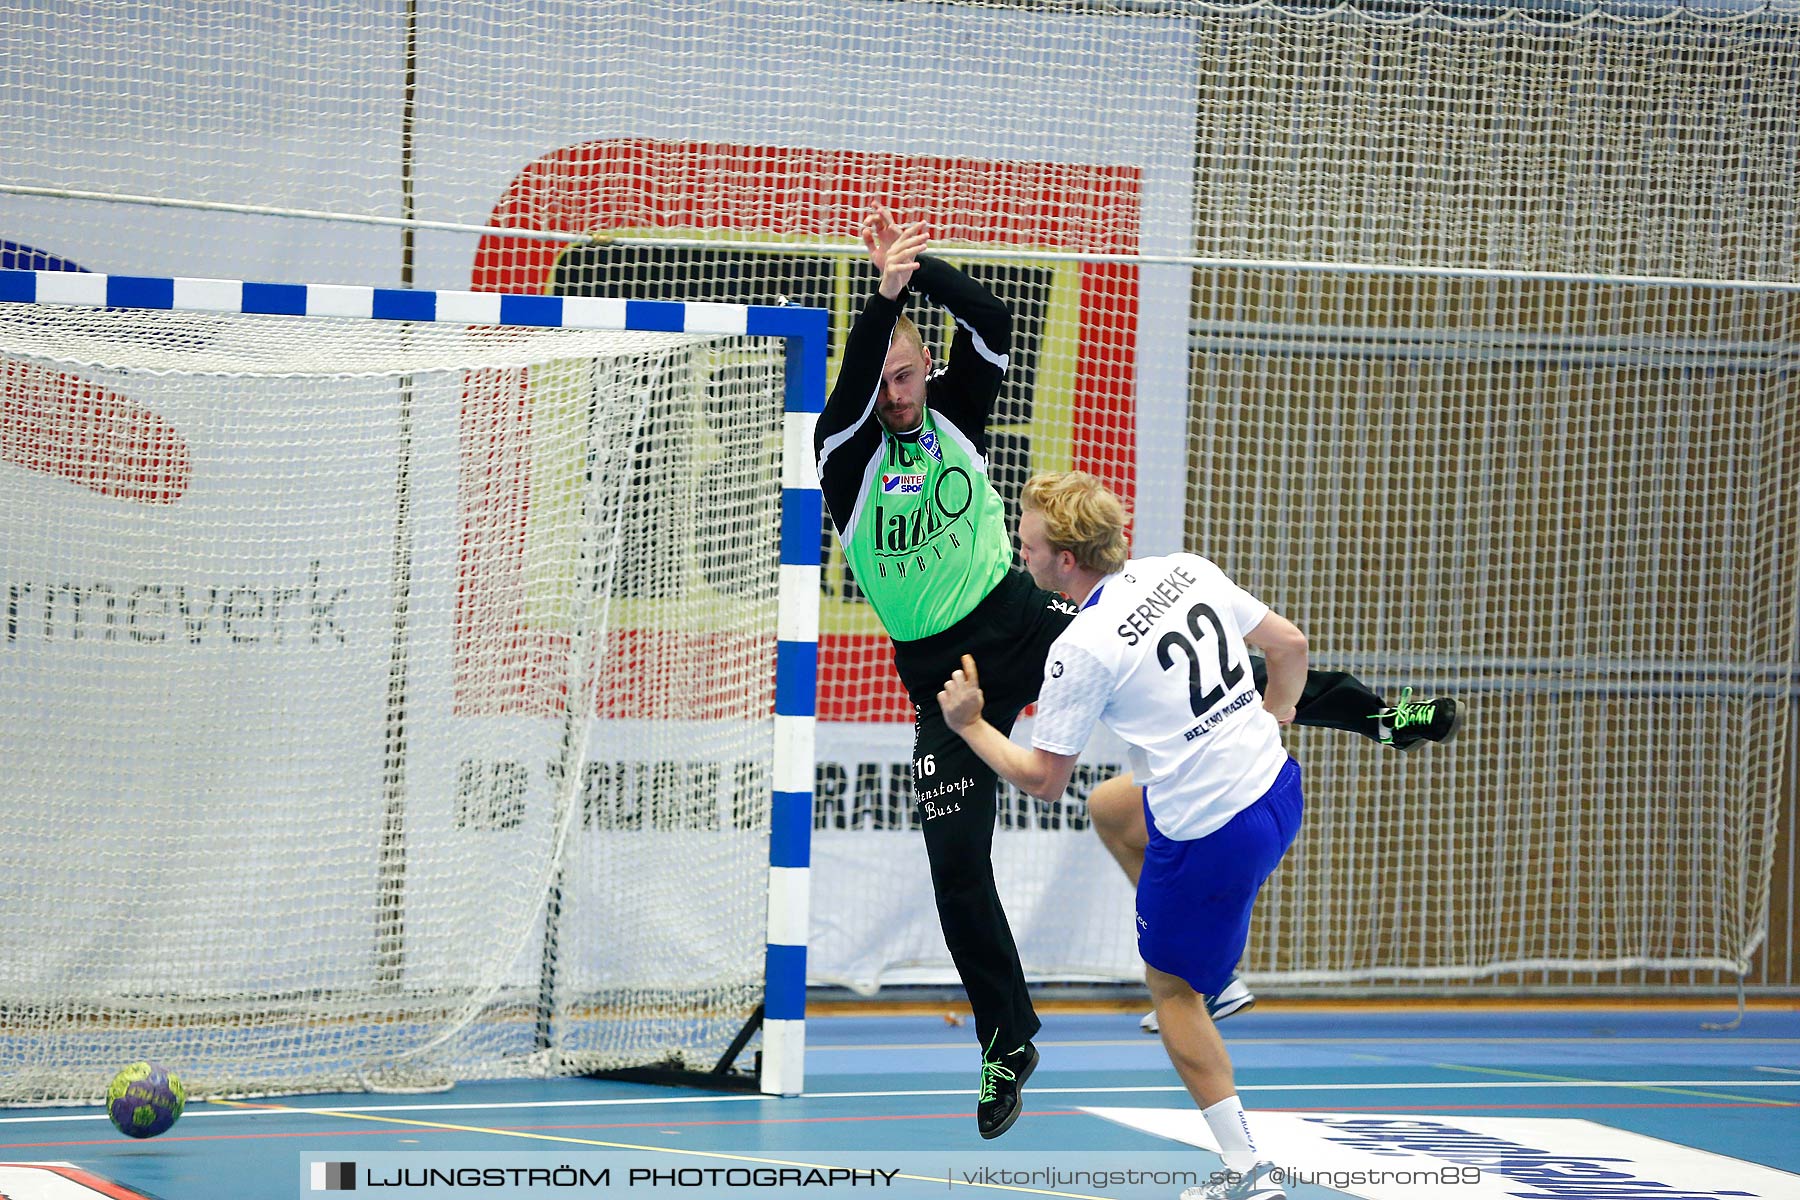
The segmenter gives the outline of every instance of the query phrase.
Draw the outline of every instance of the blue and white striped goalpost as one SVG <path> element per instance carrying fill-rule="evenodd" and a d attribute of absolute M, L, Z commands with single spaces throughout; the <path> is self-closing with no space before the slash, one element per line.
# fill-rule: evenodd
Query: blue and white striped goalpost
<path fill-rule="evenodd" d="M 82 272 L 4 270 L 0 272 L 0 302 L 302 317 L 330 317 L 453 324 L 780 337 L 785 345 L 785 389 L 777 645 L 762 1056 L 759 1084 L 765 1094 L 795 1095 L 804 1090 L 804 1023 L 820 600 L 822 501 L 812 448 L 813 432 L 825 398 L 828 316 L 823 310 L 799 307 L 306 284 L 284 284 L 196 278 L 120 276 Z"/>
<path fill-rule="evenodd" d="M 766 964 L 761 1089 L 771 1094 L 799 1094 L 804 1081 L 806 958 L 810 908 L 810 852 L 815 761 L 821 568 L 822 495 L 813 452 L 813 432 L 824 404 L 828 323 L 824 310 L 779 307 L 758 309 L 769 322 L 786 321 L 786 356 L 774 751 L 770 827 L 769 927 Z"/>

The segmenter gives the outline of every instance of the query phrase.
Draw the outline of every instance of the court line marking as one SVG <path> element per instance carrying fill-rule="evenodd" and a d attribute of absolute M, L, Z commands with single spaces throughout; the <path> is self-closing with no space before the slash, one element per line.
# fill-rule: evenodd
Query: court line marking
<path fill-rule="evenodd" d="M 1337 1083 L 1239 1083 L 1237 1091 L 1388 1091 L 1477 1089 L 1482 1088 L 1636 1088 L 1662 1086 L 1723 1086 L 1769 1088 L 1800 1087 L 1800 1080 L 1675 1080 L 1619 1081 L 1546 1078 L 1540 1080 L 1396 1082 Z M 1067 1094 L 1157 1092 L 1186 1092 L 1182 1085 L 1125 1085 L 1121 1086 L 1051 1087 L 1030 1087 L 1030 1092 L 1036 1095 Z M 971 1094 L 967 1089 L 914 1089 L 910 1090 L 880 1090 L 807 1093 L 805 1098 L 858 1098 Z"/>
<path fill-rule="evenodd" d="M 1672 1084 L 1659 1081 L 1638 1081 L 1628 1085 L 1631 1089 L 1654 1093 L 1679 1095 L 1711 1100 L 1745 1101 L 1751 1098 L 1721 1093 L 1690 1090 L 1695 1087 L 1755 1087 L 1786 1082 L 1777 1080 L 1746 1080 L 1716 1084 L 1699 1081 L 1676 1081 Z M 1440 1069 L 1503 1076 L 1511 1080 L 1553 1081 L 1570 1086 L 1589 1086 L 1588 1082 L 1580 1078 L 1465 1064 L 1432 1064 Z M 1756 1102 L 1773 1106 L 1800 1106 L 1800 1102 L 1777 1099 Z"/>
<path fill-rule="evenodd" d="M 1292 1113 L 1394 1113 L 1397 1108 L 1416 1115 L 1452 1113 L 1512 1111 L 1546 1114 L 1562 1110 L 1585 1112 L 1628 1110 L 1712 1110 L 1780 1107 L 1772 1101 L 1702 1102 L 1672 1102 L 1512 1104 L 1455 1104 L 1425 1103 L 1306 1106 L 1264 1106 L 1258 1111 Z M 967 1120 L 966 1110 L 952 1113 L 929 1113 L 756 1119 L 740 1121 L 699 1121 L 537 1125 L 510 1127 L 509 1134 L 546 1130 L 659 1128 L 672 1132 L 691 1127 L 789 1125 L 882 1121 Z M 298 1130 L 227 1134 L 162 1135 L 159 1144 L 240 1141 L 269 1141 L 328 1138 L 336 1141 L 357 1136 L 382 1136 L 383 1130 Z M 118 1147 L 116 1136 L 97 1139 L 10 1143 L 0 1142 L 0 1152 L 104 1146 Z M 1092 1116 L 1086 1109 L 1032 1109 L 1033 1118 Z M 451 1131 L 454 1127 L 418 1122 L 422 1131 Z"/>
<path fill-rule="evenodd" d="M 1393 1113 L 1399 1108 L 1416 1115 L 1471 1112 L 1521 1112 L 1546 1114 L 1564 1110 L 1582 1112 L 1612 1111 L 1745 1109 L 1779 1107 L 1775 1102 L 1746 1100 L 1733 1102 L 1591 1102 L 1535 1104 L 1460 1104 L 1426 1103 L 1306 1106 L 1264 1106 L 1258 1111 L 1292 1113 Z M 509 1127 L 509 1133 L 551 1130 L 660 1129 L 669 1132 L 692 1128 L 952 1120 L 967 1121 L 967 1111 L 939 1113 L 912 1113 L 816 1117 L 782 1117 L 729 1120 L 658 1121 L 617 1123 L 537 1124 Z M 259 1133 L 163 1135 L 158 1144 L 239 1141 L 269 1141 L 328 1138 L 335 1141 L 356 1136 L 384 1136 L 383 1130 L 281 1130 Z M 0 1153 L 31 1149 L 64 1149 L 95 1146 L 118 1146 L 116 1136 L 97 1139 L 10 1143 L 0 1142 Z M 1052 1109 L 1032 1109 L 1032 1118 L 1091 1116 L 1087 1109 Z M 438 1126 L 422 1122 L 423 1131 L 437 1130 Z"/>
<path fill-rule="evenodd" d="M 219 1109 L 187 1109 L 182 1120 L 253 1116 L 260 1112 L 294 1115 L 355 1115 L 377 1113 L 599 1107 L 758 1102 L 781 1103 L 781 1098 L 759 1095 L 710 1095 L 562 1100 L 337 1106 L 257 1105 L 235 1101 L 198 1101 L 223 1106 Z M 1598 1080 L 1539 1076 L 1503 1080 L 1461 1081 L 1333 1083 L 1239 1083 L 1239 1092 L 1330 1091 L 1423 1091 L 1489 1089 L 1639 1089 L 1717 1087 L 1748 1088 L 1800 1088 L 1800 1079 L 1672 1080 Z M 974 1088 L 869 1090 L 805 1093 L 798 1099 L 900 1098 L 973 1095 Z M 1032 1095 L 1149 1094 L 1186 1092 L 1182 1085 L 1126 1085 L 1122 1086 L 1030 1087 Z M 0 1117 L 0 1125 L 108 1120 L 103 1110 L 62 1115 Z M 1710 1096 L 1706 1098 L 1742 1100 L 1759 1105 L 1788 1105 L 1789 1101 L 1754 1098 Z"/>
<path fill-rule="evenodd" d="M 341 1114 L 399 1112 L 466 1111 L 474 1109 L 493 1109 L 554 1108 L 751 1102 L 777 1099 L 759 1095 L 678 1096 L 634 1098 L 602 1098 L 483 1103 L 469 1102 L 434 1104 L 349 1105 L 343 1106 L 269 1106 L 265 1112 L 289 1114 Z M 31 1117 L 0 1117 L 0 1124 L 43 1122 L 47 1123 L 109 1119 L 106 1113 L 89 1111 L 70 1115 Z M 183 1119 L 255 1116 L 258 1110 L 228 1108 L 201 1111 L 190 1107 L 184 1110 Z M 238 1102 L 197 1100 L 189 1103 L 233 1104 Z"/>
<path fill-rule="evenodd" d="M 494 1136 L 651 1153 L 827 1171 L 850 1169 L 839 1165 L 810 1163 L 720 1151 L 697 1150 L 678 1147 L 624 1143 L 507 1129 L 461 1125 L 373 1115 L 366 1112 L 349 1113 L 338 1110 L 319 1110 L 352 1119 L 443 1131 L 480 1133 Z M 1023 1186 L 971 1182 L 963 1186 L 1018 1193 L 1060 1197 L 1070 1200 L 1108 1200 L 1112 1198 Z M 237 1101 L 214 1101 L 222 1105 L 287 1113 L 287 1106 Z M 891 1177 L 934 1184 L 940 1182 L 939 1178 L 897 1172 Z M 946 1178 L 941 1181 L 948 1187 L 951 1181 Z"/>
<path fill-rule="evenodd" d="M 1415 1037 L 1403 1038 L 1357 1037 L 1322 1038 L 1312 1037 L 1237 1037 L 1221 1032 L 1230 1046 L 1321 1046 L 1354 1045 L 1403 1046 L 1416 1045 L 1701 1045 L 1764 1045 L 1787 1046 L 1800 1045 L 1800 1038 L 1731 1038 L 1723 1041 L 1717 1037 L 1611 1037 L 1607 1036 L 1555 1037 Z M 808 1055 L 825 1052 L 950 1050 L 967 1051 L 968 1043 L 960 1042 L 807 1044 Z M 1111 1039 L 1033 1040 L 1039 1048 L 1098 1048 L 1139 1046 L 1160 1051 L 1162 1043 L 1152 1035 L 1142 1034 L 1135 1038 Z"/>
<path fill-rule="evenodd" d="M 94 1172 L 89 1169 L 70 1162 L 7 1162 L 0 1165 L 28 1170 L 41 1170 L 55 1177 L 69 1181 L 91 1194 L 113 1200 L 156 1200 L 153 1196 Z"/>

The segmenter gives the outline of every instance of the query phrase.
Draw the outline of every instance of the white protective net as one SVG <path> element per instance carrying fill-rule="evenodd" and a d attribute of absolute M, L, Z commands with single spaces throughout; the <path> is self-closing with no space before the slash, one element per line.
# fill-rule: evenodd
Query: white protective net
<path fill-rule="evenodd" d="M 760 1001 L 766 931 L 782 360 L 780 349 L 729 338 L 159 313 L 1 304 L 0 633 L 7 835 L 0 849 L 0 1051 L 6 1100 L 93 1098 L 121 1063 L 144 1057 L 174 1063 L 198 1093 L 418 1086 L 460 1078 L 663 1064 L 710 1069 Z"/>
<path fill-rule="evenodd" d="M 1634 0 L 1486 5 L 1208 3 L 1203 0 L 491 0 L 330 0 L 191 6 L 110 0 L 76 23 L 52 0 L 0 0 L 0 42 L 31 86 L 0 90 L 9 157 L 0 199 L 0 256 L 111 272 L 818 305 L 840 341 L 872 278 L 853 252 L 857 222 L 878 201 L 928 223 L 939 245 L 1024 255 L 966 259 L 1015 309 L 1013 372 L 992 426 L 991 470 L 1009 504 L 1031 470 L 1084 467 L 1128 494 L 1141 550 L 1200 549 L 1310 631 L 1317 664 L 1353 670 L 1392 697 L 1405 684 L 1464 697 L 1470 727 L 1451 751 L 1392 756 L 1346 734 L 1296 733 L 1312 803 L 1308 831 L 1270 893 L 1246 969 L 1296 982 L 1491 978 L 1494 972 L 1753 967 L 1765 934 L 1781 781 L 1789 758 L 1800 564 L 1793 355 L 1800 262 L 1800 4 Z M 878 625 L 830 545 L 821 600 L 820 755 L 810 967 L 814 981 L 868 988 L 895 977 L 951 980 L 911 808 L 909 712 Z M 1137 978 L 1129 893 L 1085 824 L 1082 797 L 1110 760 L 1101 754 L 1053 806 L 1007 795 L 994 851 L 1003 894 L 1029 972 Z M 96 202 L 17 191 L 29 187 L 338 215 L 345 221 Z M 593 244 L 459 232 L 450 225 L 653 239 Z M 407 239 L 368 219 L 429 221 Z"/>

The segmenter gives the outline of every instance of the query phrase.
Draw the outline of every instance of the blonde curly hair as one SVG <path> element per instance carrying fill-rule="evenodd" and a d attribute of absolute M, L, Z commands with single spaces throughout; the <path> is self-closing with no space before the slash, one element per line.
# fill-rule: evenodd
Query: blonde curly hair
<path fill-rule="evenodd" d="M 1129 556 L 1129 543 L 1125 531 L 1130 516 L 1123 502 L 1094 475 L 1081 471 L 1041 473 L 1027 480 L 1021 497 L 1022 511 L 1038 512 L 1043 520 L 1046 538 L 1054 549 L 1071 551 L 1080 567 L 1106 575 L 1119 571 Z"/>

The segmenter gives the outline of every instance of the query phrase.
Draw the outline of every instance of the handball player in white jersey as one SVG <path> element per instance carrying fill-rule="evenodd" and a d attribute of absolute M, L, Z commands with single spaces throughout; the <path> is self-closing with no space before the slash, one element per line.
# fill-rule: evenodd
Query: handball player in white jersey
<path fill-rule="evenodd" d="M 1292 720 L 1307 674 L 1307 640 L 1297 627 L 1235 584 L 1213 563 L 1192 553 L 1128 560 L 1124 505 L 1090 474 L 1072 472 L 1035 476 L 1024 488 L 1019 535 L 1024 562 L 1039 587 L 1075 599 L 1081 610 L 1050 648 L 1029 750 L 981 718 L 980 664 L 966 656 L 938 697 L 946 721 L 986 763 L 1025 792 L 1048 799 L 1060 796 L 1097 720 L 1129 744 L 1133 780 L 1142 790 L 1149 841 L 1137 890 L 1138 942 L 1166 1050 L 1224 1152 L 1226 1171 L 1186 1195 L 1271 1200 L 1284 1196 L 1279 1170 L 1259 1155 L 1235 1088 L 1230 1058 L 1207 1012 L 1206 998 L 1225 989 L 1244 950 L 1254 898 L 1297 834 L 1303 806 L 1299 767 L 1283 748 L 1278 728 Z M 1267 685 L 1259 695 L 1250 666 L 1250 646 L 1267 658 Z"/>

